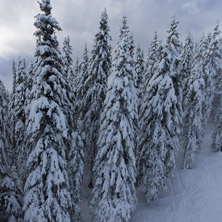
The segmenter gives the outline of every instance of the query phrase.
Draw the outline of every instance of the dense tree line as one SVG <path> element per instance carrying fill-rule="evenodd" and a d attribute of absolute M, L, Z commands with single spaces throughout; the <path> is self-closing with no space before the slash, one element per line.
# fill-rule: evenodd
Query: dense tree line
<path fill-rule="evenodd" d="M 178 30 L 178 21 L 173 17 L 168 30 L 166 41 L 160 40 L 156 31 L 145 59 L 143 48 L 139 46 L 135 49 L 134 40 L 124 15 L 120 30 L 119 39 L 112 58 L 111 39 L 106 9 L 102 12 L 99 29 L 95 35 L 94 44 L 90 55 L 86 44 L 82 59 L 73 65 L 73 54 L 69 36 L 65 38 L 61 52 L 55 31 L 61 31 L 61 27 L 51 13 L 52 8 L 49 0 L 41 0 L 39 4 L 41 12 L 35 17 L 36 37 L 36 48 L 33 61 L 28 67 L 24 59 L 20 59 L 18 64 L 12 64 L 13 86 L 10 95 L 0 80 L 0 219 L 6 222 L 76 222 L 81 221 L 80 201 L 83 178 L 90 174 L 87 184 L 92 191 L 90 206 L 93 222 L 123 222 L 130 221 L 137 202 L 136 187 L 142 186 L 148 202 L 157 199 L 161 191 L 166 189 L 168 179 L 172 177 L 176 164 L 177 152 L 183 153 L 183 168 L 189 169 L 193 167 L 196 154 L 200 147 L 210 114 L 217 120 L 213 136 L 212 148 L 216 151 L 222 151 L 222 41 L 218 23 L 208 36 L 203 35 L 200 41 L 195 43 L 190 32 L 182 43 Z"/>

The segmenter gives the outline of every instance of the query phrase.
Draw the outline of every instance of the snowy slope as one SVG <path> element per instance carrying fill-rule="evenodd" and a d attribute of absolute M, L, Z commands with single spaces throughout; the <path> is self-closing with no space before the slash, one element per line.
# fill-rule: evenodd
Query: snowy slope
<path fill-rule="evenodd" d="M 139 200 L 135 214 L 136 222 L 210 222 L 221 222 L 222 220 L 222 153 L 218 153 L 212 152 L 210 148 L 211 144 L 211 137 L 214 125 L 215 124 L 209 123 L 202 147 L 201 151 L 196 157 L 194 169 L 188 170 L 176 169 L 174 178 L 169 182 L 168 191 L 160 195 L 159 201 L 155 201 L 149 204 L 147 203 L 144 195 L 138 190 L 138 198 Z"/>
<path fill-rule="evenodd" d="M 159 200 L 153 202 L 148 204 L 146 201 L 145 196 L 139 189 L 137 193 L 138 201 L 137 208 L 135 212 L 135 221 L 138 222 L 222 222 L 222 153 L 211 152 L 211 137 L 214 127 L 214 123 L 209 123 L 202 147 L 199 154 L 196 155 L 196 157 L 194 169 L 190 170 L 182 170 L 180 166 L 176 169 L 174 178 L 168 183 L 168 191 L 161 194 Z M 83 200 L 81 204 L 82 214 L 84 222 L 88 222 L 92 221 L 89 213 L 88 204 L 90 193 L 85 181 L 83 190 Z"/>

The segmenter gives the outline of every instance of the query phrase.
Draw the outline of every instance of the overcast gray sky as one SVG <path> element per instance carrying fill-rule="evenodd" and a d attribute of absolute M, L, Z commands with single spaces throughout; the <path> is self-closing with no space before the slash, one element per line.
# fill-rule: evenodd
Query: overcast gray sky
<path fill-rule="evenodd" d="M 101 12 L 106 8 L 108 13 L 112 39 L 112 46 L 115 48 L 118 39 L 121 22 L 123 14 L 127 16 L 130 29 L 134 35 L 135 43 L 141 45 L 146 53 L 150 42 L 153 37 L 154 31 L 157 31 L 161 39 L 165 40 L 168 28 L 173 14 L 180 21 L 179 30 L 182 40 L 188 31 L 192 33 L 195 39 L 199 38 L 203 32 L 207 33 L 213 29 L 218 19 L 221 20 L 222 12 L 222 0 L 50 0 L 53 8 L 52 13 L 64 31 L 57 33 L 61 46 L 65 36 L 69 35 L 71 40 L 71 44 L 73 48 L 73 57 L 81 59 L 85 43 L 87 43 L 90 52 L 93 42 L 94 36 L 98 30 Z M 33 24 L 35 20 L 34 16 L 39 13 L 39 6 L 36 0 L 0 0 L 0 78 L 5 84 L 8 89 L 10 89 L 12 80 L 11 71 L 12 60 L 15 59 L 17 61 L 19 57 L 25 58 L 29 61 L 32 60 L 35 48 L 35 38 L 33 35 L 35 28 Z"/>

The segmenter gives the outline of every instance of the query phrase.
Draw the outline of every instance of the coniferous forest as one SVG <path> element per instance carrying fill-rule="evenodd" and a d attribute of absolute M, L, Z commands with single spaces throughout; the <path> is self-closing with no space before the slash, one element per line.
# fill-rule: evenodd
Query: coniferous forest
<path fill-rule="evenodd" d="M 13 87 L 10 94 L 0 80 L 0 222 L 81 222 L 83 213 L 80 207 L 84 182 L 92 192 L 88 198 L 91 215 L 94 222 L 127 222 L 132 220 L 137 202 L 136 189 L 141 186 L 148 203 L 156 200 L 162 191 L 167 189 L 167 181 L 173 177 L 178 152 L 183 153 L 181 167 L 185 169 L 192 169 L 201 146 L 209 117 L 214 117 L 216 123 L 212 138 L 212 151 L 222 151 L 222 39 L 218 23 L 208 35 L 203 34 L 199 42 L 194 42 L 192 33 L 188 33 L 184 41 L 180 39 L 178 28 L 179 22 L 173 16 L 166 32 L 166 40 L 160 40 L 156 31 L 146 54 L 140 46 L 135 46 L 132 31 L 129 26 L 125 15 L 120 22 L 119 39 L 114 50 L 111 46 L 111 36 L 107 11 L 102 12 L 98 31 L 95 35 L 93 49 L 88 49 L 86 43 L 81 60 L 73 61 L 72 47 L 68 35 L 60 46 L 55 33 L 62 30 L 57 21 L 52 15 L 50 0 L 39 0 L 40 13 L 35 16 L 35 27 L 36 47 L 33 61 L 28 65 L 24 59 L 12 64 Z"/>

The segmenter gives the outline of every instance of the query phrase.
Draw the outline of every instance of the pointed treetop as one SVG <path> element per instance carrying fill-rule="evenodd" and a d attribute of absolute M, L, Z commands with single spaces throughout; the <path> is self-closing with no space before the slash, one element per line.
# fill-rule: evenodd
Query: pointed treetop
<path fill-rule="evenodd" d="M 158 42 L 158 38 L 157 31 L 154 32 L 154 37 L 152 41 L 151 42 L 150 47 L 148 51 L 148 59 L 153 59 L 153 54 L 156 54 L 157 53 L 157 49 L 159 45 Z"/>
<path fill-rule="evenodd" d="M 46 15 L 50 15 L 51 14 L 51 10 L 52 8 L 50 4 L 50 0 L 42 0 L 40 3 L 38 0 L 39 6 L 40 4 L 40 9 L 45 12 Z"/>
<path fill-rule="evenodd" d="M 101 15 L 100 26 L 100 30 L 105 30 L 109 31 L 108 20 L 108 16 L 106 8 L 102 13 Z"/>
<path fill-rule="evenodd" d="M 208 47 L 208 42 L 207 44 L 209 37 L 208 35 L 208 39 L 204 33 L 202 33 L 202 36 L 198 45 L 197 46 L 196 52 L 195 55 L 195 60 L 199 60 L 197 59 L 200 58 L 204 59 L 206 56 L 206 51 Z"/>
<path fill-rule="evenodd" d="M 53 35 L 55 32 L 55 30 L 61 31 L 62 30 L 55 18 L 51 16 L 51 10 L 52 8 L 50 4 L 50 0 L 41 0 L 41 2 L 38 2 L 40 6 L 41 11 L 45 13 L 41 14 L 37 14 L 39 15 L 35 16 L 36 20 L 34 23 L 34 25 L 38 30 L 33 34 L 38 37 L 39 37 L 40 40 L 42 35 L 43 41 L 47 41 L 50 35 Z"/>
<path fill-rule="evenodd" d="M 220 34 L 221 32 L 219 29 L 219 20 L 218 20 L 216 25 L 214 29 L 213 30 L 213 39 L 217 38 Z"/>
<path fill-rule="evenodd" d="M 153 43 L 155 41 L 156 43 L 158 39 L 158 35 L 156 30 L 154 33 Z"/>
<path fill-rule="evenodd" d="M 188 41 L 193 40 L 193 37 L 190 31 L 188 31 L 185 41 L 188 40 L 186 41 L 190 40 Z"/>
<path fill-rule="evenodd" d="M 183 57 L 183 63 L 185 66 L 188 65 L 187 62 L 190 63 L 192 63 L 194 51 L 194 43 L 192 34 L 189 32 L 188 31 L 186 38 L 185 37 L 185 42 L 183 48 L 182 59 Z"/>
<path fill-rule="evenodd" d="M 15 62 L 13 59 L 12 68 L 13 82 L 13 96 L 15 94 L 15 90 L 16 80 L 16 73 L 17 71 L 15 66 Z"/>
<path fill-rule="evenodd" d="M 127 24 L 127 18 L 128 17 L 124 16 L 123 15 L 122 26 L 120 29 L 120 39 L 125 36 L 129 33 L 129 28 Z"/>
<path fill-rule="evenodd" d="M 85 43 L 85 47 L 84 47 L 84 59 L 86 54 L 87 55 L 87 58 L 88 58 L 88 47 L 87 47 L 87 43 Z M 88 59 L 87 60 L 88 60 Z"/>
<path fill-rule="evenodd" d="M 65 65 L 69 65 L 69 66 L 73 64 L 73 60 L 71 56 L 72 54 L 72 46 L 70 44 L 70 39 L 68 35 L 67 37 L 65 37 L 63 45 L 63 51 L 65 55 L 65 59 L 64 57 L 65 61 L 63 61 L 67 64 Z"/>
<path fill-rule="evenodd" d="M 177 21 L 176 20 L 175 16 L 173 16 L 172 19 L 169 30 L 167 31 L 168 35 L 167 40 L 167 44 L 170 45 L 172 44 L 176 46 L 180 47 L 180 43 L 178 39 L 179 39 L 179 31 L 178 33 L 177 29 L 179 22 Z"/>

